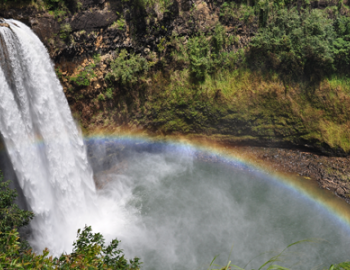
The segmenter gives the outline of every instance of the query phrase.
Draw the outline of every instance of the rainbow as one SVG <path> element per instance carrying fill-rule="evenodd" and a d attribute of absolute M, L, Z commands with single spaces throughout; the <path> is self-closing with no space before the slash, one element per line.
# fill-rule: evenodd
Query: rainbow
<path fill-rule="evenodd" d="M 245 169 L 266 179 L 271 183 L 279 186 L 294 194 L 307 203 L 316 203 L 319 210 L 350 233 L 350 205 L 327 191 L 320 189 L 314 182 L 277 172 L 272 170 L 267 166 L 262 165 L 250 157 L 245 156 L 239 149 L 227 146 L 206 140 L 200 140 L 196 143 L 193 139 L 177 136 L 159 136 L 151 137 L 143 133 L 123 132 L 115 134 L 108 134 L 98 133 L 86 136 L 84 139 L 87 144 L 92 143 L 104 143 L 114 141 L 125 145 L 146 143 L 165 144 L 174 147 L 175 151 L 185 152 L 190 155 L 195 153 L 205 155 L 207 159 Z M 42 139 L 38 137 L 31 146 L 43 147 L 44 143 Z M 4 146 L 0 144 L 0 152 L 5 151 Z"/>
<path fill-rule="evenodd" d="M 173 147 L 174 151 L 179 151 L 188 154 L 199 154 L 204 155 L 207 159 L 237 167 L 242 168 L 260 176 L 268 180 L 271 184 L 280 186 L 307 203 L 315 203 L 320 211 L 346 230 L 350 235 L 350 205 L 344 201 L 325 190 L 319 188 L 315 182 L 297 177 L 280 173 L 272 170 L 267 166 L 263 166 L 259 163 L 245 155 L 235 148 L 222 145 L 207 140 L 196 142 L 188 138 L 175 136 L 166 136 L 151 137 L 144 134 L 126 133 L 122 133 L 116 134 L 103 134 L 99 133 L 84 137 L 87 143 L 104 143 L 114 141 L 124 145 L 149 143 L 160 144 L 165 144 L 168 146 Z"/>

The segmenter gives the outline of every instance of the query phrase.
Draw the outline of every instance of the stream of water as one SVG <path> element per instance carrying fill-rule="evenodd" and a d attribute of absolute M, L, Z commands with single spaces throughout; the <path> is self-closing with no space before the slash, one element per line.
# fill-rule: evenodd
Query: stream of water
<path fill-rule="evenodd" d="M 88 163 L 84 144 L 73 119 L 66 99 L 59 81 L 54 71 L 53 65 L 46 49 L 39 39 L 27 26 L 20 22 L 12 20 L 4 20 L 10 27 L 0 27 L 0 130 L 20 186 L 31 210 L 35 213 L 35 218 L 31 225 L 33 238 L 31 243 L 35 249 L 50 248 L 54 254 L 71 249 L 72 241 L 75 237 L 77 227 L 84 226 L 89 219 L 90 213 L 95 211 L 95 188 L 92 176 L 92 171 Z"/>

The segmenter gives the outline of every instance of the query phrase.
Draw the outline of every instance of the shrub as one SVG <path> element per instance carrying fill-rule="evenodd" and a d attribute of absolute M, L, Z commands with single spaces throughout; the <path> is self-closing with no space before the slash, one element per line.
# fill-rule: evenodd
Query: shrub
<path fill-rule="evenodd" d="M 286 10 L 288 9 L 282 9 L 277 12 L 272 20 L 268 22 L 266 28 L 260 28 L 258 33 L 251 41 L 250 59 L 254 66 L 274 69 L 286 75 L 290 75 L 295 77 L 305 75 L 310 79 L 314 79 L 330 73 L 334 70 L 333 61 L 333 42 L 336 36 L 332 21 L 326 17 L 322 11 L 318 10 L 313 10 L 310 12 L 304 12 L 299 15 L 296 9 Z"/>
<path fill-rule="evenodd" d="M 90 84 L 90 79 L 96 76 L 93 69 L 96 66 L 93 64 L 91 64 L 87 66 L 86 65 L 85 69 L 80 72 L 75 76 L 70 77 L 70 81 L 74 83 L 78 86 L 89 86 Z"/>
<path fill-rule="evenodd" d="M 190 66 L 189 67 L 192 77 L 199 81 L 204 81 L 206 75 L 210 67 L 210 43 L 204 35 L 200 35 L 189 40 L 187 44 L 187 51 L 189 58 L 189 62 Z"/>
<path fill-rule="evenodd" d="M 99 101 L 105 101 L 105 97 L 101 92 L 97 97 Z"/>
<path fill-rule="evenodd" d="M 30 221 L 34 216 L 32 212 L 26 211 L 21 209 L 14 203 L 17 196 L 16 191 L 9 188 L 9 182 L 3 182 L 3 177 L 0 171 L 0 232 L 6 233 L 9 232 L 15 228 L 19 228 L 23 226 L 28 225 Z"/>
<path fill-rule="evenodd" d="M 212 54 L 214 54 L 218 55 L 222 50 L 226 48 L 228 44 L 228 40 L 226 37 L 226 32 L 225 27 L 220 24 L 217 24 L 215 28 L 214 33 L 211 39 L 212 47 Z"/>
<path fill-rule="evenodd" d="M 184 62 L 188 64 L 191 78 L 195 82 L 203 82 L 208 74 L 213 74 L 223 69 L 230 69 L 235 66 L 237 59 L 241 57 L 242 53 L 240 50 L 239 53 L 233 51 L 227 52 L 227 48 L 236 41 L 235 36 L 228 37 L 224 26 L 217 24 L 211 37 L 207 37 L 203 33 L 199 36 L 190 38 L 185 46 L 183 40 L 177 37 L 174 37 L 172 42 L 177 52 L 172 54 L 175 60 Z"/>
<path fill-rule="evenodd" d="M 99 270 L 104 269 L 127 270 L 138 270 L 140 266 L 139 258 L 135 258 L 129 261 L 125 259 L 122 250 L 118 249 L 119 241 L 115 239 L 106 247 L 105 241 L 102 235 L 98 233 L 92 233 L 92 228 L 86 226 L 82 231 L 78 229 L 77 240 L 73 245 L 73 252 L 70 254 L 63 254 L 56 258 L 49 257 L 49 250 L 45 249 L 41 255 L 38 255 L 29 250 L 23 253 L 20 251 L 19 238 L 19 234 L 15 229 L 7 233 L 0 232 L 0 244 L 2 251 L 0 254 L 0 270 L 5 269 L 51 269 L 84 269 Z"/>
<path fill-rule="evenodd" d="M 246 24 L 254 21 L 255 15 L 255 8 L 244 3 L 229 2 L 225 2 L 221 5 L 220 10 L 220 21 L 228 22 L 233 20 L 237 22 L 244 21 Z"/>
<path fill-rule="evenodd" d="M 93 57 L 94 63 L 95 65 L 100 63 L 101 61 L 101 55 L 99 54 L 95 54 Z"/>
<path fill-rule="evenodd" d="M 107 88 L 106 93 L 105 94 L 106 98 L 111 99 L 113 99 L 113 89 L 111 88 Z"/>
<path fill-rule="evenodd" d="M 111 64 L 111 72 L 106 75 L 106 79 L 112 81 L 116 81 L 124 85 L 128 84 L 132 84 L 138 81 L 139 76 L 143 74 L 149 70 L 149 65 L 146 59 L 140 55 L 136 55 L 132 53 L 129 55 L 126 49 L 122 49 L 116 58 Z"/>
<path fill-rule="evenodd" d="M 66 40 L 69 36 L 69 35 L 72 31 L 72 29 L 69 23 L 67 23 L 62 25 L 61 24 L 60 33 L 60 38 L 64 40 Z"/>
<path fill-rule="evenodd" d="M 335 39 L 333 44 L 334 46 L 333 50 L 336 66 L 339 71 L 346 71 L 349 69 L 350 59 L 350 17 L 341 16 L 337 18 L 336 19 L 334 25 L 335 26 L 335 30 L 337 34 L 337 38 Z"/>

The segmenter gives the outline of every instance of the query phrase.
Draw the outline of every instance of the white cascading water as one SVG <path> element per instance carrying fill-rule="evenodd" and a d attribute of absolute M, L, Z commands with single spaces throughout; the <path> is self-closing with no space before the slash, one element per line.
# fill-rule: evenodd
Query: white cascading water
<path fill-rule="evenodd" d="M 52 254 L 58 254 L 63 251 L 70 252 L 77 229 L 93 223 L 90 217 L 98 219 L 98 215 L 95 203 L 96 192 L 91 169 L 88 163 L 84 143 L 72 117 L 69 107 L 47 51 L 37 36 L 23 23 L 13 20 L 2 20 L 10 27 L 0 26 L 0 130 L 20 185 L 28 203 L 35 216 L 31 224 L 33 239 L 31 243 L 35 250 L 41 250 L 48 246 Z"/>

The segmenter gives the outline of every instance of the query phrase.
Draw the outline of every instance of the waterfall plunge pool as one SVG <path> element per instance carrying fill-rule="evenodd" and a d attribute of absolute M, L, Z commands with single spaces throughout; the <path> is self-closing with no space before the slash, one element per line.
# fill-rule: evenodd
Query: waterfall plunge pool
<path fill-rule="evenodd" d="M 278 264 L 295 269 L 323 269 L 331 264 L 348 260 L 350 253 L 350 226 L 323 204 L 297 189 L 293 189 L 282 181 L 238 160 L 203 151 L 188 145 L 159 143 L 132 139 L 91 139 L 86 141 L 90 162 L 93 168 L 99 197 L 112 199 L 118 207 L 109 212 L 124 224 L 114 234 L 122 242 L 121 246 L 128 256 L 139 256 L 143 264 L 143 269 L 207 269 L 211 260 L 217 255 L 216 263 L 223 265 L 230 259 L 233 264 L 243 267 L 252 259 L 247 269 L 257 268 L 270 258 L 280 252 L 292 242 L 309 239 L 313 241 L 298 244 L 287 249 L 280 258 L 283 261 Z M 111 207 L 106 205 L 105 211 Z"/>

